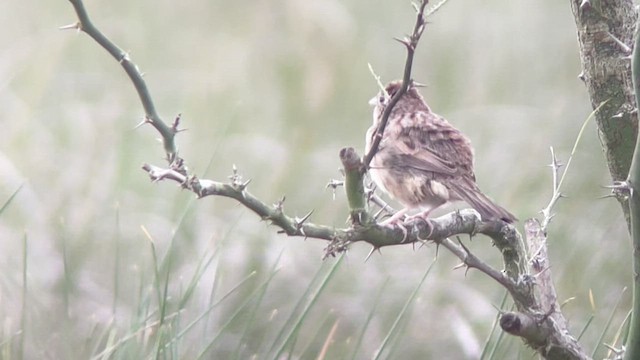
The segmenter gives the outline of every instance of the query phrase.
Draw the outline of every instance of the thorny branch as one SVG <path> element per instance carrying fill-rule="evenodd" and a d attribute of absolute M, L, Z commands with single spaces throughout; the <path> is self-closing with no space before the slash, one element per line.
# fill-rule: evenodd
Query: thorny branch
<path fill-rule="evenodd" d="M 265 220 L 280 228 L 279 232 L 292 236 L 328 240 L 325 257 L 346 251 L 350 244 L 361 241 L 371 244 L 374 250 L 384 246 L 430 241 L 441 244 L 461 260 L 466 267 L 477 269 L 494 279 L 509 291 L 519 312 L 511 321 L 503 321 L 512 325 L 520 324 L 516 319 L 523 319 L 523 323 L 536 324 L 521 333 L 512 332 L 522 338 L 545 357 L 555 350 L 568 356 L 562 358 L 581 359 L 586 358 L 575 342 L 567 342 L 565 338 L 569 335 L 556 326 L 555 317 L 541 311 L 546 308 L 534 291 L 536 280 L 529 275 L 529 264 L 521 237 L 514 227 L 503 222 L 482 222 L 476 210 L 464 210 L 426 221 L 418 218 L 407 222 L 405 232 L 400 229 L 379 226 L 368 213 L 368 201 L 375 198 L 363 185 L 364 171 L 377 150 L 381 136 L 377 136 L 370 152 L 361 160 L 352 149 L 343 149 L 339 154 L 345 170 L 345 182 L 351 213 L 351 226 L 342 229 L 313 223 L 309 220 L 312 211 L 301 217 L 291 217 L 284 212 L 284 197 L 272 205 L 268 205 L 251 194 L 247 189 L 250 181 L 245 181 L 235 166 L 228 182 L 220 182 L 199 178 L 189 173 L 183 160 L 178 157 L 174 139 L 179 130 L 179 116 L 170 127 L 162 121 L 156 112 L 152 99 L 137 67 L 124 52 L 101 33 L 91 22 L 81 0 L 68 0 L 74 5 L 79 21 L 75 24 L 63 28 L 73 28 L 84 31 L 111 54 L 121 64 L 133 83 L 145 109 L 145 123 L 151 124 L 162 136 L 169 166 L 164 168 L 144 163 L 143 168 L 153 181 L 170 180 L 178 183 L 182 188 L 193 192 L 200 198 L 211 195 L 233 198 Z M 428 0 L 422 0 L 417 7 L 417 19 L 412 35 L 399 41 L 408 48 L 402 89 L 390 100 L 377 133 L 383 134 L 391 110 L 410 84 L 413 56 L 425 24 L 424 13 Z M 496 270 L 471 253 L 460 240 L 457 244 L 449 238 L 461 234 L 484 234 L 491 238 L 493 243 L 503 256 L 504 271 Z M 332 181 L 329 185 L 335 189 L 339 184 Z M 560 316 L 559 309 L 554 308 L 550 310 Z M 381 202 L 381 206 L 384 210 L 388 206 Z"/>
<path fill-rule="evenodd" d="M 177 150 L 174 139 L 178 131 L 177 127 L 179 120 L 177 118 L 172 126 L 168 126 L 157 113 L 153 100 L 140 71 L 137 65 L 131 61 L 129 54 L 120 48 L 102 33 L 91 21 L 82 0 L 69 0 L 75 9 L 78 19 L 76 23 L 59 28 L 62 29 L 76 29 L 84 32 L 91 37 L 111 55 L 114 59 L 120 63 L 132 82 L 140 99 L 145 111 L 145 118 L 143 123 L 149 123 L 161 134 L 165 151 L 169 162 L 175 161 L 177 154 Z"/>
<path fill-rule="evenodd" d="M 425 17 L 425 9 L 429 0 L 422 0 L 418 5 L 414 5 L 417 13 L 415 26 L 413 32 L 410 36 L 400 39 L 396 38 L 396 40 L 403 44 L 406 48 L 407 52 L 402 85 L 401 87 L 390 100 L 383 113 L 371 147 L 369 151 L 364 157 L 363 161 L 364 169 L 368 168 L 371 161 L 377 152 L 391 113 L 393 109 L 399 100 L 406 92 L 412 80 L 411 76 L 414 54 L 426 24 Z"/>

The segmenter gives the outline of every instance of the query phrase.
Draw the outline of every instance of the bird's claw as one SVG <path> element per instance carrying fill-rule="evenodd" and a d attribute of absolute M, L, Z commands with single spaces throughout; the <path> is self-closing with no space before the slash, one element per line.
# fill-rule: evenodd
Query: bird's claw
<path fill-rule="evenodd" d="M 388 219 L 379 224 L 380 225 L 391 229 L 395 229 L 396 227 L 400 229 L 403 235 L 403 237 L 400 243 L 404 243 L 406 240 L 408 236 L 408 231 L 406 227 L 405 228 L 404 223 L 408 217 L 409 216 L 407 216 L 403 214 L 399 214 L 402 216 L 398 216 L 396 217 L 395 215 Z"/>

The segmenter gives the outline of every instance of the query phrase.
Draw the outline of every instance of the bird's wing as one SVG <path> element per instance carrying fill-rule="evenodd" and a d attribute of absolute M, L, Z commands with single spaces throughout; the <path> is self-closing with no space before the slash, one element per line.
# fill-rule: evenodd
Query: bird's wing
<path fill-rule="evenodd" d="M 387 140 L 384 145 L 395 158 L 394 165 L 420 171 L 430 172 L 452 177 L 467 176 L 474 180 L 473 167 L 473 155 L 469 141 L 464 135 L 445 120 L 432 112 L 424 112 L 420 111 L 405 116 L 400 122 L 389 131 Z"/>
<path fill-rule="evenodd" d="M 395 158 L 394 165 L 398 165 L 416 170 L 438 173 L 444 175 L 452 176 L 456 175 L 458 171 L 455 164 L 442 158 L 432 151 L 426 148 L 417 149 L 413 147 L 405 141 L 402 141 L 395 144 L 396 151 L 394 152 Z"/>
<path fill-rule="evenodd" d="M 466 177 L 461 177 L 447 183 L 449 189 L 452 194 L 452 197 L 464 201 L 470 205 L 480 213 L 482 219 L 487 220 L 501 220 L 512 223 L 518 219 L 515 216 L 505 209 L 498 205 L 480 191 L 474 181 Z"/>

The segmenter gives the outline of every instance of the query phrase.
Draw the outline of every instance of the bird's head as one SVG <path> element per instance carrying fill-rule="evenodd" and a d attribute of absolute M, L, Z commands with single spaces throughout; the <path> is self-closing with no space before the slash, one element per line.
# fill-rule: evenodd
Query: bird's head
<path fill-rule="evenodd" d="M 384 91 L 380 91 L 376 96 L 369 100 L 369 104 L 374 107 L 373 117 L 374 119 L 374 123 L 380 120 L 382 114 L 393 97 L 402 87 L 402 80 L 395 80 L 388 83 L 385 87 Z M 417 107 L 421 110 L 428 110 L 428 107 L 418 89 L 419 87 L 423 87 L 424 85 L 411 81 L 407 90 L 395 105 L 392 113 L 395 113 L 399 111 L 406 112 L 408 107 Z"/>

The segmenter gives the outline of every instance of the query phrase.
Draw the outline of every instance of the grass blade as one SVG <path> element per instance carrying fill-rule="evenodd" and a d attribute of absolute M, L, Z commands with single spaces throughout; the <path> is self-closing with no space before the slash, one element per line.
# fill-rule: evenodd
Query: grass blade
<path fill-rule="evenodd" d="M 484 359 L 487 352 L 491 344 L 491 340 L 493 337 L 498 327 L 499 320 L 501 315 L 508 298 L 508 292 L 505 290 L 504 294 L 499 307 L 498 306 L 499 311 L 497 313 L 495 318 L 490 332 L 486 340 L 481 353 L 480 359 Z M 492 349 L 496 347 L 498 344 L 497 342 Z M 493 349 L 492 352 L 493 354 Z"/>
<path fill-rule="evenodd" d="M 274 354 L 268 357 L 275 360 L 280 359 L 287 345 L 292 343 L 295 338 L 300 327 L 306 318 L 310 309 L 311 309 L 330 280 L 335 273 L 344 258 L 344 253 L 333 263 L 331 267 L 316 286 L 310 285 L 309 287 L 296 306 L 290 317 L 282 328 L 273 344 L 269 354 Z M 312 285 L 318 277 L 322 274 L 323 267 L 322 267 L 312 281 Z M 298 307 L 302 307 L 300 313 L 296 314 Z M 305 299 L 307 303 L 304 306 Z"/>
<path fill-rule="evenodd" d="M 625 293 L 627 289 L 625 286 L 621 292 L 614 306 L 611 310 L 610 315 L 605 325 L 597 342 L 594 347 L 593 353 L 591 354 L 591 358 L 595 358 L 597 352 L 603 343 L 606 334 L 610 326 L 614 316 L 622 299 L 624 293 Z"/>
<path fill-rule="evenodd" d="M 425 272 L 422 278 L 405 303 L 389 331 L 383 340 L 381 345 L 376 351 L 373 357 L 374 360 L 379 360 L 382 353 L 386 348 L 389 344 L 392 337 L 396 335 L 396 332 L 401 322 L 404 317 L 408 312 L 411 305 L 415 299 L 417 295 L 419 290 L 426 279 L 432 268 L 435 263 L 435 259 L 429 266 Z"/>
<path fill-rule="evenodd" d="M 374 303 L 366 319 L 353 350 L 351 358 L 353 360 L 355 360 L 358 353 L 360 347 L 364 338 L 364 335 L 377 309 L 377 307 L 382 296 L 384 290 L 389 281 L 389 277 L 387 277 L 380 288 L 375 298 Z"/>

